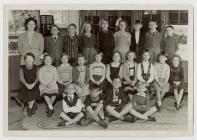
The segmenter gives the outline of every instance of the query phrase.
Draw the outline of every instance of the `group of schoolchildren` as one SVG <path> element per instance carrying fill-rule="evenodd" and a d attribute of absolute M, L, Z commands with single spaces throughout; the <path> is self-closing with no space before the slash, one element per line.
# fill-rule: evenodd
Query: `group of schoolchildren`
<path fill-rule="evenodd" d="M 28 103 L 27 110 L 27 114 L 30 118 L 35 112 L 37 107 L 35 102 L 42 95 L 47 106 L 46 114 L 50 118 L 54 113 L 54 103 L 59 95 L 61 96 L 63 109 L 59 116 L 63 121 L 58 123 L 58 126 L 65 126 L 73 124 L 88 125 L 93 122 L 96 122 L 104 128 L 108 128 L 108 123 L 115 120 L 121 120 L 127 122 L 134 122 L 138 120 L 156 121 L 156 118 L 151 116 L 154 112 L 162 110 L 162 100 L 166 92 L 168 92 L 170 85 L 173 89 L 175 100 L 175 106 L 177 110 L 181 110 L 181 104 L 184 88 L 184 79 L 183 68 L 181 64 L 181 59 L 179 55 L 174 54 L 176 50 L 168 47 L 174 46 L 177 47 L 177 40 L 171 34 L 172 26 L 167 27 L 168 36 L 163 39 L 165 43 L 164 52 L 160 50 L 161 47 L 159 42 L 162 38 L 156 28 L 156 22 L 150 21 L 150 31 L 145 35 L 146 45 L 144 50 L 130 50 L 132 36 L 126 29 L 126 22 L 122 20 L 119 23 L 119 29 L 114 35 L 108 28 L 108 24 L 107 20 L 101 20 L 100 25 L 101 29 L 98 33 L 96 38 L 92 31 L 92 25 L 88 21 L 84 24 L 80 38 L 76 34 L 76 25 L 71 23 L 68 27 L 68 33 L 63 40 L 58 34 L 59 30 L 55 24 L 51 29 L 52 36 L 45 38 L 45 51 L 48 53 L 43 55 L 43 65 L 38 70 L 38 66 L 34 65 L 34 55 L 30 52 L 26 54 L 24 58 L 25 64 L 21 66 L 20 73 L 20 79 L 22 84 L 21 91 L 24 101 Z M 140 31 L 141 25 L 138 21 L 134 28 Z M 54 48 L 54 45 L 59 45 L 59 47 Z M 140 39 L 136 37 L 138 44 Z M 65 46 L 61 45 L 63 41 Z M 50 44 L 53 49 L 49 48 Z M 55 43 L 60 40 L 58 44 Z M 156 92 L 156 98 L 154 95 Z"/>

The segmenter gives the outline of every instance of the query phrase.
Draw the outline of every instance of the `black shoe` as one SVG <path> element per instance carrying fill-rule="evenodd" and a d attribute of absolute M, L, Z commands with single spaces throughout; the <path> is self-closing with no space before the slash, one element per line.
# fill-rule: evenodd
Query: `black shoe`
<path fill-rule="evenodd" d="M 162 106 L 159 106 L 157 102 L 156 106 L 155 106 L 158 112 L 161 112 L 162 108 Z"/>
<path fill-rule="evenodd" d="M 53 110 L 49 109 L 47 115 L 47 117 L 51 117 L 54 113 L 54 108 Z"/>
<path fill-rule="evenodd" d="M 130 114 L 125 115 L 123 117 L 123 121 L 128 122 L 133 122 L 131 123 L 136 122 L 134 120 L 134 116 Z"/>
<path fill-rule="evenodd" d="M 32 116 L 31 110 L 28 106 L 27 108 L 27 116 L 30 117 Z"/>
<path fill-rule="evenodd" d="M 108 126 L 108 123 L 102 120 L 98 121 L 98 124 L 104 128 L 105 130 Z"/>
<path fill-rule="evenodd" d="M 91 124 L 91 123 L 95 121 L 92 119 L 82 119 L 81 122 L 82 127 L 83 126 L 87 126 Z"/>
<path fill-rule="evenodd" d="M 118 120 L 118 119 L 112 116 L 111 116 L 109 117 L 108 118 L 108 122 L 110 122 Z"/>
<path fill-rule="evenodd" d="M 57 125 L 57 127 L 67 126 L 65 124 L 66 121 L 61 121 L 63 122 L 58 122 Z"/>
<path fill-rule="evenodd" d="M 156 118 L 154 117 L 150 117 L 149 115 L 148 120 L 149 121 L 156 122 Z"/>

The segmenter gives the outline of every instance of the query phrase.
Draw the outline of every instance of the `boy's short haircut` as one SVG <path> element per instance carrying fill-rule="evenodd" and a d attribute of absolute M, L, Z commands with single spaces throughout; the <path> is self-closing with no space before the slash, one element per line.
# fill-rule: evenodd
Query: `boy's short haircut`
<path fill-rule="evenodd" d="M 95 84 L 93 84 L 90 89 L 92 91 L 93 90 L 97 90 L 102 91 L 102 89 L 99 85 Z"/>
<path fill-rule="evenodd" d="M 43 55 L 43 61 L 45 61 L 46 57 L 51 57 L 52 61 L 53 60 L 52 56 L 47 53 Z"/>
<path fill-rule="evenodd" d="M 69 54 L 67 53 L 62 53 L 61 55 L 61 59 L 63 56 L 67 56 L 69 60 Z"/>
<path fill-rule="evenodd" d="M 165 27 L 167 28 L 165 29 L 170 28 L 174 29 L 175 28 L 171 25 L 169 25 Z"/>
<path fill-rule="evenodd" d="M 76 29 L 76 24 L 72 23 L 68 25 L 68 28 L 72 26 Z"/>
<path fill-rule="evenodd" d="M 103 54 L 102 52 L 98 52 L 95 54 L 95 58 L 97 55 L 101 55 L 102 58 Z"/>
<path fill-rule="evenodd" d="M 59 31 L 59 27 L 55 24 L 54 23 L 51 27 L 51 31 L 53 27 L 56 27 Z"/>
<path fill-rule="evenodd" d="M 69 83 L 65 88 L 64 90 L 67 90 L 70 85 L 72 85 L 76 91 L 76 85 L 73 83 Z"/>
<path fill-rule="evenodd" d="M 135 20 L 135 24 L 142 24 L 140 20 Z"/>
<path fill-rule="evenodd" d="M 158 54 L 157 59 L 158 63 L 159 62 L 159 58 L 162 56 L 166 57 L 166 61 L 167 59 L 167 55 L 163 50 L 162 52 Z"/>
<path fill-rule="evenodd" d="M 77 56 L 77 60 L 78 59 L 82 57 L 85 59 L 85 56 L 81 53 L 80 52 Z"/>
<path fill-rule="evenodd" d="M 100 28 L 103 23 L 105 20 L 108 24 L 109 23 L 107 19 L 101 19 L 99 22 L 99 24 Z"/>

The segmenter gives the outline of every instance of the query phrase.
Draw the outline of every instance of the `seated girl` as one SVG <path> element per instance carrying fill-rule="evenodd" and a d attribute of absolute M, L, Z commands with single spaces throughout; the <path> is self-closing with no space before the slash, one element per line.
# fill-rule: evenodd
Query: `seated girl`
<path fill-rule="evenodd" d="M 146 84 L 148 92 L 150 94 L 150 98 L 155 92 L 154 83 L 153 84 L 154 78 L 154 67 L 152 63 L 150 61 L 150 55 L 149 51 L 145 50 L 142 57 L 143 57 L 142 62 L 138 64 L 137 71 L 137 77 L 138 81 L 143 82 Z"/>
<path fill-rule="evenodd" d="M 157 103 L 159 107 L 159 111 L 161 111 L 162 107 L 161 109 L 162 105 L 161 100 L 162 100 L 166 92 L 168 92 L 169 88 L 169 84 L 168 82 L 170 74 L 170 68 L 168 64 L 166 64 L 167 57 L 166 57 L 165 53 L 160 53 L 158 56 L 159 63 L 157 63 L 154 65 L 155 79 L 155 83 L 154 83 L 156 90 L 157 99 Z"/>
<path fill-rule="evenodd" d="M 170 83 L 174 91 L 175 102 L 175 106 L 178 111 L 180 110 L 182 105 L 181 104 L 182 99 L 184 90 L 184 70 L 182 66 L 181 56 L 180 58 L 180 56 L 175 54 L 172 58 L 172 65 L 170 69 Z"/>
<path fill-rule="evenodd" d="M 90 83 L 90 90 L 92 87 L 92 85 L 96 84 L 100 86 L 102 89 L 103 91 L 104 87 L 105 73 L 106 69 L 105 65 L 101 62 L 103 54 L 101 53 L 97 53 L 95 56 L 95 62 L 93 62 L 90 66 L 90 80 L 89 85 Z"/>
<path fill-rule="evenodd" d="M 111 59 L 113 59 L 111 63 L 107 65 L 106 76 L 106 80 L 107 78 L 108 83 L 112 84 L 112 79 L 114 79 L 116 77 L 120 77 L 122 80 L 122 66 L 121 62 L 122 60 L 121 53 L 117 51 L 116 50 L 113 54 L 113 58 Z"/>
<path fill-rule="evenodd" d="M 129 51 L 126 56 L 127 56 L 126 61 L 123 65 L 123 86 L 125 93 L 127 93 L 129 96 L 130 100 L 132 100 L 132 96 L 136 93 L 136 89 L 137 75 L 137 64 L 138 63 L 134 62 L 134 60 L 136 56 L 135 57 L 135 52 L 131 51 Z"/>
<path fill-rule="evenodd" d="M 69 57 L 66 53 L 62 53 L 61 56 L 61 65 L 57 67 L 58 80 L 59 88 L 59 93 L 61 94 L 63 93 L 66 86 L 71 83 L 73 79 L 72 76 L 72 70 L 73 70 L 72 66 L 68 63 Z"/>
<path fill-rule="evenodd" d="M 40 98 L 39 97 L 38 82 L 38 70 L 37 66 L 33 64 L 34 60 L 35 60 L 35 56 L 31 53 L 27 53 L 24 57 L 24 59 L 25 65 L 21 65 L 20 72 L 21 90 L 21 92 L 19 92 L 18 97 L 20 100 L 26 104 L 27 102 L 27 114 L 30 118 L 34 113 L 35 115 L 36 105 L 36 99 Z"/>
<path fill-rule="evenodd" d="M 51 65 L 52 61 L 51 55 L 45 54 L 43 59 L 44 61 L 44 66 L 41 67 L 39 72 L 39 76 L 40 86 L 39 84 L 40 94 L 43 96 L 46 103 L 48 107 L 47 111 L 47 117 L 51 117 L 54 112 L 53 103 L 55 102 L 57 94 L 58 94 L 58 86 L 56 82 L 57 82 L 57 71 L 55 67 Z"/>

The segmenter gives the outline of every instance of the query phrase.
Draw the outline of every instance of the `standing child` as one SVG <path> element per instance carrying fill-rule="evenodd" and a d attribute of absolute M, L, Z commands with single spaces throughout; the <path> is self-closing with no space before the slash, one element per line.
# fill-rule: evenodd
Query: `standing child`
<path fill-rule="evenodd" d="M 174 55 L 172 58 L 172 65 L 170 69 L 171 69 L 170 74 L 170 82 L 172 87 L 174 91 L 175 103 L 176 109 L 179 111 L 181 107 L 181 102 L 184 90 L 184 70 L 182 66 L 182 64 L 181 57 L 178 55 Z"/>
<path fill-rule="evenodd" d="M 89 93 L 89 81 L 90 79 L 89 68 L 83 64 L 85 64 L 85 57 L 83 55 L 79 55 L 78 58 L 78 66 L 74 67 L 73 72 L 73 81 L 76 85 L 76 87 L 77 93 L 80 98 L 82 102 L 83 104 L 84 102 L 86 97 Z"/>
<path fill-rule="evenodd" d="M 64 91 L 65 87 L 73 81 L 72 73 L 73 69 L 73 68 L 68 62 L 69 58 L 68 54 L 64 53 L 62 53 L 61 56 L 61 63 L 62 63 L 61 65 L 57 67 L 57 74 L 58 78 L 57 79 L 59 87 L 59 92 L 61 95 Z"/>
<path fill-rule="evenodd" d="M 132 101 L 132 97 L 136 92 L 137 75 L 137 64 L 134 60 L 136 56 L 134 51 L 129 51 L 127 54 L 127 59 L 126 61 L 123 65 L 123 86 L 125 93 L 127 93 L 128 94 L 131 101 Z"/>
<path fill-rule="evenodd" d="M 113 54 L 113 61 L 109 64 L 108 64 L 106 72 L 106 78 L 109 83 L 112 84 L 112 79 L 117 78 L 115 77 L 120 77 L 122 80 L 122 68 L 121 59 L 122 61 L 121 53 L 117 51 L 116 50 Z"/>
<path fill-rule="evenodd" d="M 52 56 L 53 60 L 52 64 L 55 66 L 59 66 L 60 64 L 60 57 L 63 50 L 63 39 L 62 37 L 58 35 L 59 31 L 59 29 L 57 25 L 52 25 L 51 29 L 51 33 L 52 35 L 48 37 L 46 37 L 45 42 L 45 52 Z"/>
<path fill-rule="evenodd" d="M 80 98 L 76 95 L 75 85 L 71 83 L 71 84 L 68 85 L 66 91 L 65 89 L 66 95 L 63 100 L 62 102 L 63 108 L 63 112 L 60 113 L 60 117 L 63 121 L 64 122 L 60 122 L 59 121 L 58 126 L 66 126 L 77 123 L 81 120 L 84 115 L 81 111 L 82 111 L 82 107 Z"/>
<path fill-rule="evenodd" d="M 83 54 L 85 57 L 86 62 L 88 65 L 92 63 L 94 61 L 94 57 L 96 53 L 96 38 L 93 32 L 93 27 L 91 23 L 89 22 L 85 22 L 87 23 L 84 23 L 82 30 L 82 32 L 80 38 L 80 49 Z"/>
<path fill-rule="evenodd" d="M 137 73 L 137 77 L 138 81 L 146 83 L 146 85 L 148 89 L 148 93 L 151 94 L 150 97 L 154 92 L 154 83 L 153 85 L 154 77 L 154 67 L 152 63 L 151 64 L 150 59 L 151 59 L 149 51 L 145 50 L 142 57 L 143 57 L 143 58 L 142 62 L 138 64 Z"/>
<path fill-rule="evenodd" d="M 76 26 L 73 22 L 72 24 L 68 25 L 68 33 L 65 37 L 64 51 L 70 56 L 70 60 L 69 60 L 71 65 L 75 65 L 75 60 L 77 57 L 79 49 L 79 38 L 76 33 Z"/>
<path fill-rule="evenodd" d="M 98 51 L 103 53 L 103 57 L 102 62 L 105 64 L 109 64 L 111 61 L 112 52 L 114 48 L 114 41 L 113 32 L 108 29 L 109 25 L 107 20 L 106 19 L 102 19 L 99 21 L 99 25 L 101 29 L 101 31 L 100 29 L 97 35 L 97 39 L 98 45 L 97 44 L 98 50 Z"/>
<path fill-rule="evenodd" d="M 103 97 L 102 92 L 103 92 L 101 88 L 97 85 L 94 85 L 94 86 L 90 92 L 90 95 L 88 95 L 85 101 L 86 111 L 86 116 L 83 122 L 83 126 L 84 125 L 86 126 L 92 122 L 96 121 L 96 122 L 104 128 L 107 128 L 108 126 L 108 122 L 107 124 L 104 120 L 103 103 Z"/>
<path fill-rule="evenodd" d="M 102 91 L 104 88 L 105 73 L 106 69 L 105 65 L 101 62 L 103 54 L 101 53 L 97 53 L 95 56 L 95 62 L 90 65 L 90 80 L 89 85 L 90 83 L 90 89 L 91 89 L 93 84 L 97 84 L 97 85 L 101 86 Z"/>
<path fill-rule="evenodd" d="M 114 34 L 115 46 L 114 50 L 121 52 L 121 53 L 123 60 L 123 62 L 126 58 L 126 53 L 130 50 L 131 40 L 131 35 L 130 33 L 126 31 L 126 27 L 127 25 L 126 21 L 122 20 L 120 20 L 119 23 L 119 31 L 118 31 Z"/>
<path fill-rule="evenodd" d="M 145 35 L 145 49 L 149 50 L 149 51 L 151 55 L 151 60 L 152 62 L 157 61 L 157 55 L 161 52 L 161 48 L 162 34 L 159 32 L 158 32 L 156 28 L 158 27 L 156 26 L 158 26 L 156 21 L 149 21 L 149 30 L 150 28 L 149 33 L 148 31 Z"/>
<path fill-rule="evenodd" d="M 162 42 L 161 46 L 162 44 L 162 50 L 167 53 L 167 56 L 168 60 L 171 60 L 173 55 L 174 55 L 178 48 L 178 38 L 175 36 L 174 31 L 174 27 L 172 26 L 167 26 L 166 29 L 166 33 L 168 35 L 164 38 L 163 38 Z"/>
<path fill-rule="evenodd" d="M 35 60 L 35 56 L 31 53 L 27 53 L 24 57 L 24 59 L 25 65 L 21 65 L 20 72 L 21 90 L 21 91 L 18 96 L 19 99 L 23 102 L 28 104 L 27 109 L 27 114 L 30 118 L 34 113 L 35 115 L 35 100 L 39 98 L 38 83 L 38 78 L 37 76 L 38 70 L 37 66 L 33 64 L 34 60 Z"/>
<path fill-rule="evenodd" d="M 156 102 L 156 100 L 154 99 L 151 100 L 149 94 L 147 93 L 146 84 L 142 82 L 138 82 L 137 87 L 138 91 L 137 94 L 134 95 L 132 99 L 132 104 L 133 106 L 131 110 L 130 109 L 130 113 L 134 115 L 134 116 L 138 118 L 136 119 L 141 119 L 149 121 L 151 121 L 155 122 L 156 120 L 156 118 L 155 117 L 151 117 L 151 115 L 155 113 L 158 110 L 156 106 L 154 106 Z"/>
<path fill-rule="evenodd" d="M 105 100 L 106 110 L 108 114 L 109 118 L 109 121 L 115 120 L 117 119 L 129 122 L 134 122 L 133 117 L 129 115 L 129 113 L 132 107 L 131 103 L 130 103 L 128 95 L 124 93 L 124 91 L 121 86 L 121 79 L 119 78 L 114 78 L 112 82 L 112 86 L 106 89 L 105 96 Z"/>
<path fill-rule="evenodd" d="M 131 36 L 131 50 L 133 50 L 136 54 L 136 61 L 138 62 L 142 61 L 140 59 L 142 54 L 144 51 L 145 40 L 145 36 L 144 32 L 142 28 L 143 26 L 140 20 L 136 20 L 134 25 L 133 26 L 134 30 L 131 34 L 132 38 Z"/>
<path fill-rule="evenodd" d="M 52 63 L 52 59 L 50 55 L 46 54 L 45 54 L 43 59 L 44 61 L 44 66 L 41 67 L 39 73 L 39 79 L 40 83 L 39 87 L 41 95 L 43 95 L 45 101 L 48 107 L 47 110 L 47 117 L 51 117 L 54 112 L 53 103 L 55 102 L 57 94 L 58 94 L 58 86 L 56 82 L 57 82 L 57 71 L 55 67 L 51 65 Z"/>
<path fill-rule="evenodd" d="M 158 100 L 157 101 L 159 108 L 159 112 L 161 109 L 162 105 L 161 101 L 163 97 L 164 97 L 166 92 L 168 92 L 169 88 L 169 84 L 168 82 L 170 74 L 170 69 L 169 65 L 165 63 L 167 59 L 166 55 L 164 54 L 166 53 L 160 53 L 158 56 L 159 63 L 157 63 L 154 65 L 155 79 L 155 83 L 157 98 Z"/>

